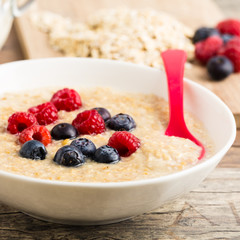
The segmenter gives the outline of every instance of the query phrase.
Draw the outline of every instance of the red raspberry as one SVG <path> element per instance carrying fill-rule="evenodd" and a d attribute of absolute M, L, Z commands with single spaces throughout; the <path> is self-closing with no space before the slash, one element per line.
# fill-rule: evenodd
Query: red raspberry
<path fill-rule="evenodd" d="M 229 34 L 233 35 L 240 36 L 240 21 L 236 19 L 227 19 L 218 23 L 217 28 L 222 34 Z"/>
<path fill-rule="evenodd" d="M 137 150 L 140 146 L 140 140 L 135 136 L 131 133 L 126 131 L 117 131 L 119 132 L 115 132 L 110 138 L 108 142 L 108 145 L 116 149 L 117 149 L 118 152 L 120 156 L 124 157 L 128 157 L 129 156 Z"/>
<path fill-rule="evenodd" d="M 38 123 L 41 125 L 45 125 L 50 124 L 54 122 L 58 119 L 58 111 L 54 105 L 50 102 L 46 102 L 46 103 L 41 104 L 37 106 L 29 108 L 28 111 L 29 112 L 33 114 L 34 114 L 37 119 Z"/>
<path fill-rule="evenodd" d="M 105 130 L 105 124 L 103 119 L 99 113 L 95 110 L 94 109 L 92 110 L 87 110 L 82 112 L 78 114 L 76 118 L 73 120 L 72 125 L 78 130 L 79 134 L 99 134 L 104 132 Z"/>
<path fill-rule="evenodd" d="M 234 66 L 234 71 L 236 72 L 240 72 L 240 37 L 234 37 L 234 38 L 228 41 L 223 47 L 219 49 L 218 54 L 219 55 L 223 55 L 230 59 Z"/>
<path fill-rule="evenodd" d="M 83 105 L 82 104 L 80 96 L 76 91 L 72 89 L 65 88 L 63 89 L 58 91 L 52 96 L 51 101 L 55 106 L 58 110 L 72 111 L 81 108 L 79 107 Z"/>
<path fill-rule="evenodd" d="M 195 57 L 201 62 L 205 64 L 209 59 L 215 55 L 219 49 L 223 44 L 223 40 L 220 37 L 216 36 L 212 36 L 210 37 L 209 37 L 205 40 L 198 42 L 195 45 Z"/>
<path fill-rule="evenodd" d="M 50 142 L 51 144 L 51 135 L 47 128 L 44 126 L 36 125 L 34 125 L 30 127 L 21 132 L 20 137 L 19 135 L 19 140 L 22 144 L 28 141 L 32 140 L 36 140 L 42 142 L 46 147 Z"/>
<path fill-rule="evenodd" d="M 16 112 L 9 117 L 8 122 L 7 130 L 12 134 L 16 134 L 21 132 L 25 129 L 37 123 L 37 120 L 33 114 L 24 112 Z"/>

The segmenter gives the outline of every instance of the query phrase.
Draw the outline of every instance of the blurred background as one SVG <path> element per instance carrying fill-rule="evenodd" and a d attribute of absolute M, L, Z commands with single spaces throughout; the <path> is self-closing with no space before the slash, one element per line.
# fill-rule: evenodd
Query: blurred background
<path fill-rule="evenodd" d="M 238 18 L 240 11 L 240 4 L 239 0 L 204 0 L 200 1 L 196 0 L 189 1 L 183 0 L 181 5 L 181 1 L 175 0 L 171 0 L 167 1 L 163 0 L 149 1 L 134 1 L 136 0 L 120 1 L 117 0 L 113 1 L 95 1 L 91 0 L 87 1 L 70 0 L 72 1 L 62 0 L 55 1 L 53 0 L 48 1 L 42 0 L 36 0 L 33 5 L 40 5 L 40 9 L 42 9 L 56 12 L 57 13 L 72 17 L 74 20 L 83 19 L 81 15 L 76 13 L 77 9 L 75 9 L 75 6 L 79 6 L 79 9 L 82 9 L 81 3 L 85 4 L 84 5 L 84 11 L 89 12 L 93 12 L 94 9 L 104 8 L 108 6 L 112 7 L 117 6 L 137 6 L 154 7 L 159 6 L 158 9 L 164 10 L 168 10 L 168 12 L 172 13 L 178 18 L 185 15 L 179 12 L 184 10 L 190 13 L 189 9 L 194 8 L 198 10 L 198 14 L 192 14 L 188 17 L 187 24 L 191 26 L 202 25 L 206 24 L 210 20 L 209 25 L 212 25 L 216 19 L 211 20 L 212 12 L 209 12 L 208 5 L 214 5 L 214 15 L 219 9 L 224 17 Z M 26 56 L 24 47 L 20 43 L 22 44 L 21 33 L 16 33 L 17 24 L 15 22 L 14 24 L 8 38 L 3 47 L 0 51 L 0 63 L 4 63 L 12 61 L 24 59 Z M 26 15 L 30 14 L 28 9 L 25 14 L 16 21 L 22 22 L 28 21 Z M 24 33 L 29 32 L 29 24 L 22 23 L 23 29 L 25 24 L 27 25 L 23 31 Z M 191 18 L 198 19 L 197 24 Z M 185 1 L 190 6 L 186 6 L 184 3 Z M 35 8 L 35 6 L 31 6 L 31 10 Z M 75 12 L 71 13 L 73 8 Z M 23 1 L 17 1 L 21 3 L 25 1 Z M 72 5 L 71 4 L 72 2 L 76 2 Z M 167 5 L 166 2 L 170 2 Z M 170 6 L 172 7 L 167 7 L 166 5 Z M 203 8 L 199 8 L 200 5 Z"/>

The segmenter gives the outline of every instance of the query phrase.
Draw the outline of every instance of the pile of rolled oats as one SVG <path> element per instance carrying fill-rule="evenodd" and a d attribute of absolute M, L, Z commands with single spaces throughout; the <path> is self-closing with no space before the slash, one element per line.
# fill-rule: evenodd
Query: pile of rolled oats
<path fill-rule="evenodd" d="M 186 51 L 190 60 L 193 56 L 194 48 L 190 38 L 193 34 L 192 30 L 187 27 L 172 17 L 164 13 L 149 9 L 135 10 L 125 9 L 115 9 L 101 10 L 92 15 L 83 23 L 75 23 L 70 20 L 49 12 L 34 14 L 32 17 L 33 22 L 43 31 L 48 33 L 51 46 L 55 49 L 62 52 L 68 56 L 87 57 L 111 59 L 143 64 L 154 67 L 159 67 L 161 64 L 160 52 L 169 49 L 182 49 Z"/>

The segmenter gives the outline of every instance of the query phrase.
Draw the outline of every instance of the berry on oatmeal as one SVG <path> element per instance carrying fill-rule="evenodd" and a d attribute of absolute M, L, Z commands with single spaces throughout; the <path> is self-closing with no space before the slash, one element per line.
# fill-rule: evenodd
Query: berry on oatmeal
<path fill-rule="evenodd" d="M 131 133 L 126 131 L 118 131 L 120 132 L 115 132 L 110 138 L 108 142 L 108 145 L 116 149 L 117 149 L 118 152 L 120 156 L 124 157 L 128 157 L 129 156 L 137 150 L 140 146 L 140 140 L 135 136 Z"/>
<path fill-rule="evenodd" d="M 201 63 L 205 64 L 210 58 L 214 56 L 223 44 L 223 40 L 218 36 L 212 36 L 210 37 L 209 37 L 205 40 L 196 43 L 195 48 L 195 56 Z"/>
<path fill-rule="evenodd" d="M 211 36 L 215 35 L 219 36 L 220 34 L 218 30 L 214 28 L 204 27 L 200 27 L 202 28 L 197 29 L 195 33 L 194 32 L 193 41 L 194 44 L 198 42 L 206 39 Z"/>
<path fill-rule="evenodd" d="M 94 154 L 96 150 L 96 146 L 95 145 L 91 140 L 84 138 L 81 138 L 74 140 L 70 145 L 76 146 L 86 157 L 93 158 Z"/>
<path fill-rule="evenodd" d="M 40 142 L 36 140 L 32 140 L 25 142 L 22 146 L 19 152 L 20 156 L 24 158 L 32 159 L 37 160 L 44 160 L 47 154 L 47 151 L 44 145 Z"/>
<path fill-rule="evenodd" d="M 110 164 L 119 162 L 121 159 L 117 150 L 114 148 L 107 145 L 106 145 L 99 147 L 95 152 L 94 157 L 94 161 L 98 162 L 99 163 L 105 163 Z"/>
<path fill-rule="evenodd" d="M 78 131 L 79 134 L 99 134 L 104 132 L 105 130 L 105 124 L 103 119 L 99 113 L 95 110 L 94 109 L 92 110 L 87 110 L 80 113 L 77 116 L 73 121 L 72 124 Z"/>
<path fill-rule="evenodd" d="M 94 109 L 100 114 L 105 122 L 112 117 L 111 116 L 111 115 L 107 109 L 100 107 L 96 107 L 98 108 L 92 108 Z"/>
<path fill-rule="evenodd" d="M 28 109 L 28 112 L 32 113 L 36 117 L 39 124 L 42 125 L 46 125 L 50 124 L 54 122 L 58 119 L 58 111 L 54 105 L 50 102 L 46 102 L 46 103 L 41 104 L 37 106 L 32 107 Z"/>
<path fill-rule="evenodd" d="M 240 37 L 235 37 L 233 38 L 227 42 L 224 46 L 219 49 L 218 54 L 219 55 L 223 55 L 230 59 L 234 66 L 234 72 L 240 72 Z"/>
<path fill-rule="evenodd" d="M 111 129 L 117 131 L 129 131 L 136 127 L 136 124 L 134 120 L 130 115 L 121 113 L 114 116 L 106 122 L 106 126 Z"/>
<path fill-rule="evenodd" d="M 60 110 L 71 111 L 79 109 L 82 105 L 81 98 L 79 94 L 74 90 L 72 89 L 65 88 L 63 89 L 58 91 L 52 96 L 51 101 L 59 111 Z"/>
<path fill-rule="evenodd" d="M 207 64 L 207 68 L 208 72 L 212 79 L 217 80 L 221 80 L 225 78 L 230 75 L 233 71 L 234 70 L 232 62 L 226 57 L 224 56 L 214 56 L 209 60 Z"/>
<path fill-rule="evenodd" d="M 16 112 L 9 117 L 8 122 L 7 130 L 12 134 L 16 134 L 21 132 L 25 129 L 37 123 L 37 120 L 33 114 L 24 112 Z"/>
<path fill-rule="evenodd" d="M 78 132 L 76 128 L 72 125 L 68 123 L 60 123 L 53 127 L 53 129 L 51 131 L 51 135 L 53 139 L 57 140 L 72 139 L 77 137 L 78 136 Z"/>
<path fill-rule="evenodd" d="M 80 166 L 85 163 L 85 158 L 81 151 L 79 151 L 79 149 L 77 147 L 69 145 L 66 145 L 58 150 L 55 155 L 53 161 L 60 165 L 62 165 L 68 167 L 76 167 Z"/>
<path fill-rule="evenodd" d="M 240 36 L 240 21 L 236 19 L 227 19 L 225 20 L 224 20 L 218 23 L 217 28 L 222 34 L 226 34 L 225 33 L 233 35 Z"/>
<path fill-rule="evenodd" d="M 50 142 L 51 144 L 51 135 L 47 128 L 44 126 L 36 125 L 34 125 L 22 131 L 19 137 L 19 139 L 20 143 L 24 144 L 26 142 L 31 140 L 35 140 L 39 141 L 45 145 L 46 147 Z"/>

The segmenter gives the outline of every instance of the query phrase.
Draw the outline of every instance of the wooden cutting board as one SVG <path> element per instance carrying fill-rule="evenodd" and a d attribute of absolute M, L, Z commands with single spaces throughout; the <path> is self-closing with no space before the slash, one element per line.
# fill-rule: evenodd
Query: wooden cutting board
<path fill-rule="evenodd" d="M 49 45 L 46 34 L 39 31 L 36 27 L 32 25 L 29 19 L 29 15 L 32 11 L 36 11 L 48 10 L 60 14 L 65 17 L 69 17 L 74 20 L 79 21 L 84 21 L 88 15 L 101 8 L 131 7 L 132 8 L 151 8 L 167 12 L 190 27 L 195 29 L 201 26 L 214 26 L 220 20 L 224 18 L 223 14 L 215 3 L 211 0 L 113 0 L 46 0 L 36 1 L 26 14 L 16 20 L 15 24 L 17 31 L 25 56 L 30 59 L 34 58 L 55 57 L 62 56 L 62 54 L 54 51 Z M 194 64 L 192 68 L 185 71 L 185 76 L 203 85 L 211 90 L 219 96 L 230 108 L 234 114 L 238 126 L 240 127 L 240 74 L 234 74 L 223 81 L 219 82 L 210 81 L 205 68 Z"/>

